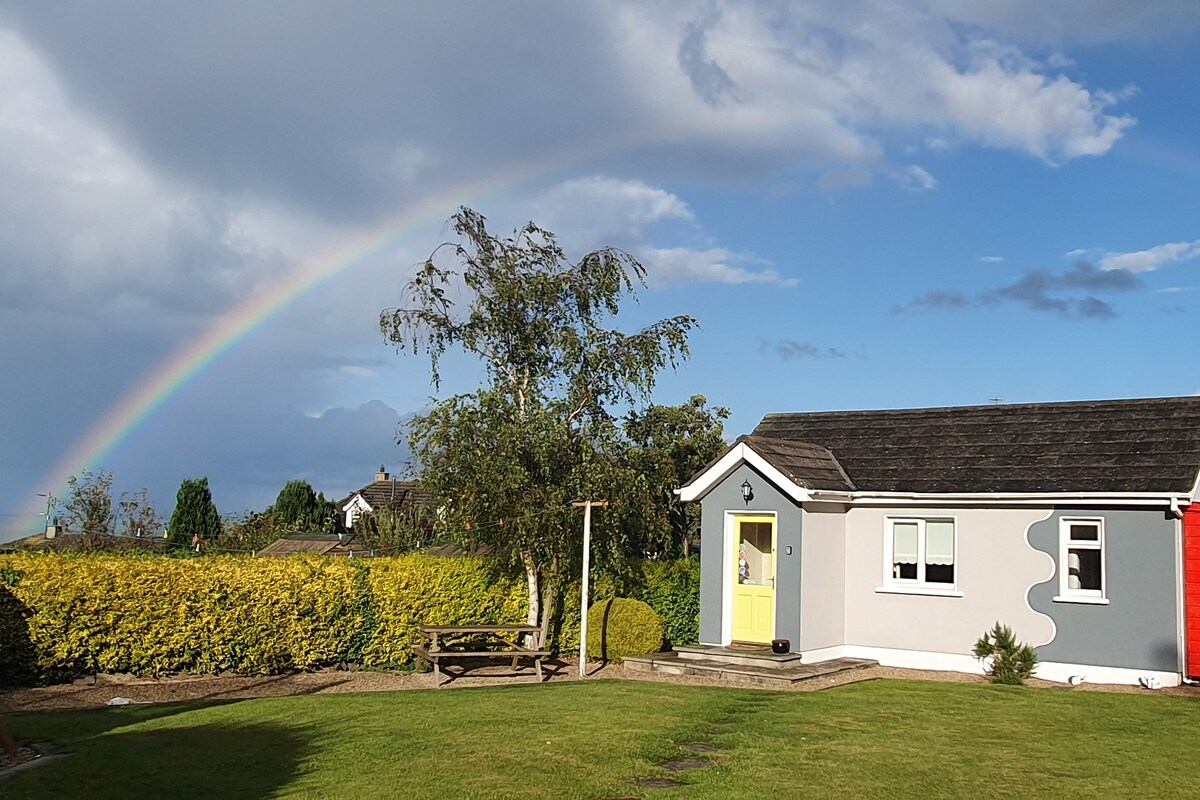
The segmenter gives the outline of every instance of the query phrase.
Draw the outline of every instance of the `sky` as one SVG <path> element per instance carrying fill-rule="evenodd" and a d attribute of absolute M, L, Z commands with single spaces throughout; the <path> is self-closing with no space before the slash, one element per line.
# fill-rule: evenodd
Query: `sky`
<path fill-rule="evenodd" d="M 0 541 L 41 530 L 46 492 L 62 497 L 67 477 L 84 469 L 112 471 L 118 492 L 143 490 L 168 514 L 181 479 L 207 476 L 222 514 L 265 508 L 290 478 L 338 498 L 371 481 L 380 464 L 399 476 L 410 470 L 397 427 L 437 399 L 478 386 L 481 371 L 467 358 L 452 358 L 435 392 L 426 361 L 387 346 L 377 324 L 417 266 L 452 235 L 445 222 L 461 204 L 483 213 L 498 234 L 532 221 L 554 232 L 573 258 L 607 244 L 627 250 L 646 266 L 647 284 L 614 322 L 626 331 L 678 313 L 698 317 L 690 361 L 660 376 L 653 401 L 673 405 L 697 393 L 730 410 L 728 437 L 749 432 L 765 413 L 1172 396 L 1200 393 L 1194 359 L 1200 309 L 1200 4 L 1187 0 L 963 0 L 760 2 L 320 2 L 0 2 Z"/>

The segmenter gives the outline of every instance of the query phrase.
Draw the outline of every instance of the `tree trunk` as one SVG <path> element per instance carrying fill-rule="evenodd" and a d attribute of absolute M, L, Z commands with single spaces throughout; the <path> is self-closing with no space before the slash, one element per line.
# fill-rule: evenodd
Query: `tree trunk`
<path fill-rule="evenodd" d="M 544 582 L 544 595 L 542 609 L 541 636 L 542 649 L 547 649 L 550 623 L 555 612 L 557 597 L 557 587 L 558 581 L 556 575 L 549 575 Z"/>
<path fill-rule="evenodd" d="M 0 747 L 9 757 L 16 758 L 18 754 L 18 749 L 7 729 L 4 719 L 0 716 Z"/>
<path fill-rule="evenodd" d="M 527 625 L 538 625 L 541 617 L 540 610 L 539 573 L 532 553 L 526 550 L 520 550 L 520 558 L 525 570 L 527 582 L 528 604 Z"/>

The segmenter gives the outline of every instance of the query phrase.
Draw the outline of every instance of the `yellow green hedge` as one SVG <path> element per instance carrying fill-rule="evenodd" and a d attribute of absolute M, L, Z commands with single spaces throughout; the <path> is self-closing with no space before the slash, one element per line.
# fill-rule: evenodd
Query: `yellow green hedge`
<path fill-rule="evenodd" d="M 97 672 L 129 672 L 146 676 L 182 672 L 211 673 L 228 670 L 252 675 L 351 663 L 373 668 L 408 664 L 418 625 L 524 621 L 526 606 L 523 582 L 487 560 L 410 556 L 364 560 L 293 557 L 285 559 L 219 557 L 199 559 L 99 555 L 41 554 L 0 556 L 0 637 L 1 683 L 30 670 L 50 678 Z"/>
<path fill-rule="evenodd" d="M 53 679 L 97 672 L 129 672 L 143 676 L 181 672 L 266 674 L 340 664 L 382 668 L 409 664 L 419 625 L 525 621 L 527 605 L 524 578 L 487 559 L 408 556 L 359 560 L 296 556 L 285 559 L 222 557 L 190 559 L 93 554 L 0 554 L 0 686 L 40 677 Z M 698 626 L 699 569 L 695 562 L 645 562 L 620 569 L 621 578 L 598 574 L 592 585 L 592 602 L 619 595 L 644 600 L 659 614 L 669 643 L 694 643 Z M 578 650 L 579 588 L 576 581 L 561 594 L 550 645 L 570 654 Z"/>

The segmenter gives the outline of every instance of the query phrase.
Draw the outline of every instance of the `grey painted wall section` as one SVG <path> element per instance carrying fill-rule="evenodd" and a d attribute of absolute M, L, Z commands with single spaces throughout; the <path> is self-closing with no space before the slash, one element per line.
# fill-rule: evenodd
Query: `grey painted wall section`
<path fill-rule="evenodd" d="M 812 504 L 805 509 L 802 523 L 801 572 L 801 632 L 799 650 L 808 651 L 843 645 L 845 641 L 845 618 L 846 516 L 844 506 Z"/>
<path fill-rule="evenodd" d="M 930 507 L 854 508 L 848 512 L 846 526 L 846 644 L 970 657 L 975 641 L 998 620 L 1012 627 L 1020 639 L 1035 644 L 1051 641 L 1055 629 L 1050 618 L 1025 604 L 1028 588 L 1047 579 L 1055 568 L 1046 554 L 1029 547 L 1024 538 L 1030 525 L 1046 517 L 1049 509 L 1013 508 L 948 508 Z M 884 545 L 888 517 L 953 517 L 956 525 L 956 589 L 962 597 L 889 593 Z"/>
<path fill-rule="evenodd" d="M 1057 568 L 1049 580 L 1033 587 L 1028 594 L 1031 607 L 1052 617 L 1057 629 L 1053 641 L 1037 649 L 1042 661 L 1176 672 L 1179 668 L 1176 586 L 1176 521 L 1160 510 L 1059 510 L 1048 519 L 1031 527 L 1029 534 L 1030 545 L 1052 556 Z M 1059 593 L 1059 520 L 1064 517 L 1103 517 L 1108 606 L 1053 601 Z"/>
<path fill-rule="evenodd" d="M 732 564 L 729 560 L 729 544 L 725 539 L 726 512 L 745 514 L 775 512 L 777 516 L 776 591 L 775 637 L 790 639 L 795 650 L 801 639 L 801 563 L 802 513 L 800 507 L 749 465 L 742 464 L 702 498 L 701 555 L 700 641 L 707 644 L 723 644 L 725 635 L 723 609 L 726 575 L 732 575 Z M 748 504 L 742 500 L 741 485 L 745 480 L 753 486 L 754 496 Z"/>

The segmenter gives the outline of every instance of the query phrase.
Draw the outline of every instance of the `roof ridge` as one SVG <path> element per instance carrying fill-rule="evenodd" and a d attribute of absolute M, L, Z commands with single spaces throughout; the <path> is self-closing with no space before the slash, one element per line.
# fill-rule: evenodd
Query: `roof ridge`
<path fill-rule="evenodd" d="M 844 416 L 874 414 L 901 414 L 917 412 L 956 412 L 1037 408 L 1046 409 L 1063 409 L 1102 406 L 1113 407 L 1133 405 L 1146 405 L 1166 403 L 1176 401 L 1185 401 L 1200 406 L 1200 395 L 1178 395 L 1172 396 L 1145 398 L 1130 398 L 1064 401 L 1039 401 L 1023 403 L 998 403 L 957 406 L 925 406 L 878 409 L 863 409 L 781 412 L 770 412 L 764 415 L 763 420 L 773 418 L 799 415 L 810 416 Z"/>

